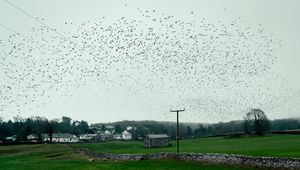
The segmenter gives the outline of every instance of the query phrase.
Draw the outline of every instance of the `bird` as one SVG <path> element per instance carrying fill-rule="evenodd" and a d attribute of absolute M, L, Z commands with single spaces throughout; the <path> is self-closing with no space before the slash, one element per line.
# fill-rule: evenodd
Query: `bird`
<path fill-rule="evenodd" d="M 255 25 L 247 22 L 239 17 L 228 23 L 220 21 L 214 22 L 204 18 L 197 20 L 182 19 L 170 14 L 163 13 L 156 9 L 150 10 L 137 9 L 137 14 L 139 19 L 122 16 L 110 22 L 106 22 L 106 16 L 102 16 L 95 22 L 87 21 L 77 24 L 71 20 L 63 23 L 72 27 L 77 31 L 60 31 L 63 36 L 57 35 L 46 26 L 36 26 L 29 30 L 32 41 L 12 33 L 7 39 L 1 39 L 1 60 L 0 67 L 4 74 L 4 78 L 0 85 L 4 87 L 1 91 L 1 113 L 12 106 L 22 110 L 24 106 L 37 107 L 43 97 L 49 98 L 58 91 L 63 97 L 73 97 L 75 93 L 94 83 L 101 87 L 101 93 L 111 94 L 117 88 L 122 89 L 129 99 L 139 96 L 146 98 L 150 108 L 161 107 L 175 105 L 185 105 L 192 112 L 197 113 L 195 119 L 199 118 L 200 112 L 211 118 L 220 115 L 236 116 L 241 114 L 246 107 L 258 105 L 272 107 L 279 101 L 286 101 L 293 96 L 294 90 L 285 88 L 288 81 L 271 71 L 282 47 L 280 41 L 273 35 L 268 34 L 262 25 Z M 194 15 L 194 10 L 189 13 Z"/>

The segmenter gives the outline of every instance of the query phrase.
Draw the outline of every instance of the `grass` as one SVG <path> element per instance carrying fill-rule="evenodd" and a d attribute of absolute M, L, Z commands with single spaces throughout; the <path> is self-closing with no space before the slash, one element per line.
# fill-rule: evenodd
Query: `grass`
<path fill-rule="evenodd" d="M 180 140 L 180 151 L 183 152 L 213 153 L 221 153 L 238 154 L 252 156 L 263 156 L 286 157 L 293 157 L 300 158 L 300 135 L 269 135 L 261 137 L 247 136 L 239 138 L 235 138 L 213 137 L 196 139 L 188 140 Z M 70 145 L 75 148 L 87 148 L 94 151 L 98 152 L 117 153 L 144 153 L 167 152 L 176 152 L 176 145 L 175 141 L 172 141 L 172 146 L 167 148 L 157 148 L 149 149 L 143 148 L 143 142 L 133 141 L 115 141 L 113 142 L 77 144 Z"/>
<path fill-rule="evenodd" d="M 194 162 L 189 162 L 170 160 L 156 160 L 134 161 L 117 161 L 119 162 L 111 161 L 97 160 L 93 162 L 87 161 L 88 157 L 73 152 L 69 145 L 63 144 L 39 144 L 37 145 L 28 145 L 6 146 L 0 146 L 0 169 L 11 170 L 39 170 L 41 169 L 46 170 L 50 169 L 61 170 L 59 169 L 66 170 L 72 169 L 77 170 L 92 170 L 96 169 L 113 170 L 120 170 L 118 169 L 127 170 L 141 170 L 139 169 L 148 170 L 153 169 L 166 170 L 170 169 L 175 170 L 179 170 L 183 169 L 188 170 L 200 169 L 207 170 L 240 170 L 244 169 L 249 170 L 254 170 L 254 168 L 238 167 L 232 167 L 220 165 L 207 165 Z"/>
<path fill-rule="evenodd" d="M 171 160 L 154 160 L 132 161 L 112 161 L 96 160 L 90 163 L 85 155 L 74 153 L 71 147 L 77 148 L 81 148 L 85 147 L 98 152 L 121 153 L 142 153 L 165 152 L 175 152 L 175 141 L 172 141 L 172 147 L 165 148 L 145 149 L 142 142 L 132 141 L 123 142 L 121 141 L 116 142 L 91 143 L 83 144 L 46 144 L 26 145 L 0 146 L 0 169 L 11 170 L 30 170 L 34 169 L 41 170 L 53 169 L 57 170 L 61 169 L 65 170 L 72 169 L 79 170 L 83 169 L 90 170 L 98 169 L 111 170 L 117 169 L 128 170 L 141 170 L 156 169 L 165 170 L 170 169 L 175 170 L 179 170 L 183 169 L 188 170 L 198 169 L 209 170 L 239 170 L 244 169 L 248 170 L 255 169 L 250 167 L 233 167 L 221 165 L 203 164 L 195 162 L 190 162 Z M 267 136 L 259 137 L 248 136 L 240 138 L 233 138 L 215 137 L 187 140 L 182 140 L 180 146 L 182 152 L 195 152 L 224 153 L 241 154 L 243 155 L 258 156 L 295 157 L 300 158 L 300 135 L 271 135 Z"/>

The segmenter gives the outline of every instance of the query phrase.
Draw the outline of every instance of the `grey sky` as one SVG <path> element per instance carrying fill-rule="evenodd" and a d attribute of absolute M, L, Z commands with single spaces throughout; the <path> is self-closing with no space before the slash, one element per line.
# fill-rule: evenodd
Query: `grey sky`
<path fill-rule="evenodd" d="M 169 112 L 170 107 L 186 107 L 187 113 L 183 113 L 181 119 L 185 121 L 198 122 L 215 122 L 242 118 L 243 111 L 253 107 L 261 107 L 270 118 L 298 117 L 300 112 L 299 102 L 300 79 L 299 75 L 300 69 L 300 49 L 298 43 L 300 36 L 300 22 L 298 18 L 300 14 L 299 8 L 300 4 L 299 0 L 276 0 L 256 0 L 240 1 L 236 0 L 220 1 L 212 0 L 208 1 L 190 0 L 182 0 L 178 1 L 170 0 L 156 0 L 146 1 L 136 0 L 128 1 L 122 0 L 100 1 L 92 0 L 88 1 L 56 0 L 49 1 L 43 0 L 31 0 L 25 1 L 9 0 L 14 4 L 36 17 L 43 18 L 43 22 L 61 32 L 69 32 L 74 33 L 80 23 L 97 22 L 105 15 L 105 24 L 114 23 L 123 16 L 130 20 L 144 20 L 137 9 L 144 10 L 154 10 L 184 21 L 195 20 L 197 24 L 204 17 L 207 23 L 215 23 L 219 20 L 226 25 L 239 18 L 244 22 L 254 25 L 262 24 L 266 35 L 271 35 L 282 44 L 282 51 L 274 54 L 278 56 L 265 78 L 252 79 L 248 81 L 259 81 L 249 92 L 241 86 L 233 84 L 229 85 L 236 88 L 230 94 L 226 88 L 217 90 L 217 94 L 209 89 L 199 90 L 197 95 L 191 92 L 184 91 L 184 95 L 167 89 L 164 91 L 160 90 L 174 85 L 164 85 L 157 83 L 158 90 L 150 91 L 142 89 L 145 84 L 134 83 L 136 79 L 146 80 L 148 73 L 136 76 L 134 71 L 128 85 L 141 90 L 135 95 L 127 95 L 123 87 L 113 86 L 109 92 L 102 92 L 106 86 L 98 82 L 88 82 L 78 90 L 71 91 L 72 97 L 65 95 L 63 90 L 54 91 L 50 90 L 46 92 L 50 97 L 40 96 L 37 101 L 21 106 L 19 115 L 24 117 L 34 115 L 56 118 L 66 115 L 76 119 L 82 119 L 91 122 L 102 122 L 122 120 L 126 119 L 133 120 L 153 119 L 173 121 L 176 117 Z M 40 26 L 38 23 L 1 0 L 0 5 L 0 23 L 13 29 L 27 36 L 32 36 L 31 28 Z M 255 94 L 260 89 L 272 99 L 272 106 L 267 103 L 246 103 L 244 102 L 256 97 L 266 97 Z M 1 117 L 7 119 L 17 115 L 17 108 L 13 103 L 4 107 L 0 113 Z M 247 99 L 241 104 L 244 108 L 236 106 L 230 97 L 235 98 L 234 94 L 247 94 Z M 12 33 L 0 27 L 0 40 L 6 41 Z M 115 83 L 119 81 L 117 73 L 113 72 L 110 79 Z M 0 68 L 0 76 L 5 77 L 8 73 L 4 73 L 4 68 Z M 225 105 L 235 106 L 231 114 Z M 188 89 L 191 82 L 185 82 L 186 86 L 182 85 L 183 89 Z M 0 81 L 1 88 L 5 89 L 6 81 Z M 0 100 L 5 104 L 5 93 Z M 133 71 L 124 69 L 124 73 Z M 9 44 L 5 44 L 6 48 L 9 49 Z M 181 96 L 182 99 L 172 99 Z M 50 53 L 44 56 L 51 57 Z M 38 37 L 43 39 L 43 34 Z M 16 64 L 22 66 L 22 62 Z M 261 101 L 269 101 L 269 98 Z M 16 97 L 14 100 L 21 100 Z M 27 91 L 31 94 L 35 92 Z M 206 105 L 201 107 L 201 103 Z M 74 24 L 65 24 L 65 22 Z M 189 102 L 194 104 L 185 104 Z"/>

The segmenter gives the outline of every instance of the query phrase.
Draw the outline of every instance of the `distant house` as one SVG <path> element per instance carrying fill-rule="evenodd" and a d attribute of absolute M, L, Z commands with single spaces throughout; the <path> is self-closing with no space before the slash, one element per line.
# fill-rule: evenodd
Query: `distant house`
<path fill-rule="evenodd" d="M 109 141 L 114 140 L 114 135 L 107 131 L 105 133 L 93 134 L 86 134 L 80 135 L 79 139 L 81 140 L 79 141 L 90 142 L 105 141 Z"/>
<path fill-rule="evenodd" d="M 90 125 L 89 130 L 90 131 L 91 131 L 95 133 L 99 133 L 101 130 L 101 128 L 97 127 L 91 127 Z"/>
<path fill-rule="evenodd" d="M 14 136 L 10 136 L 5 138 L 7 142 L 8 141 L 12 141 L 12 142 L 16 141 L 17 137 L 16 135 L 12 135 Z"/>
<path fill-rule="evenodd" d="M 121 134 L 113 134 L 114 141 L 115 140 L 121 140 L 122 138 Z"/>
<path fill-rule="evenodd" d="M 126 129 L 128 131 L 133 130 L 133 127 L 131 126 L 127 126 Z"/>
<path fill-rule="evenodd" d="M 76 136 L 72 134 L 66 133 L 53 133 L 52 136 L 52 142 L 69 142 L 71 143 L 80 141 L 78 140 L 80 139 Z M 44 141 L 50 141 L 50 139 L 48 135 L 46 133 L 44 136 Z"/>
<path fill-rule="evenodd" d="M 34 134 L 31 134 L 27 136 L 27 140 L 38 140 L 38 136 Z"/>
<path fill-rule="evenodd" d="M 99 137 L 101 141 L 109 141 L 113 140 L 113 134 L 109 133 L 103 133 L 98 135 L 100 136 Z"/>
<path fill-rule="evenodd" d="M 27 136 L 27 140 L 31 141 L 32 142 L 37 142 L 41 140 L 42 136 L 40 136 L 37 134 L 31 134 Z M 41 135 L 41 134 L 40 133 L 40 135 Z"/>
<path fill-rule="evenodd" d="M 114 126 L 109 125 L 105 126 L 106 131 L 105 132 L 105 134 L 108 130 L 110 133 L 114 133 L 115 131 L 115 130 Z"/>
<path fill-rule="evenodd" d="M 99 134 L 83 134 L 79 136 L 79 140 L 81 141 L 88 142 L 95 142 L 99 140 L 98 135 Z"/>
<path fill-rule="evenodd" d="M 132 138 L 131 132 L 130 134 L 129 132 L 125 130 L 126 131 L 123 131 L 121 135 L 122 135 L 122 139 L 125 140 L 131 140 Z"/>
<path fill-rule="evenodd" d="M 104 134 L 112 134 L 112 132 L 107 130 L 105 130 Z"/>
<path fill-rule="evenodd" d="M 128 131 L 136 130 L 137 128 L 138 127 L 127 126 L 126 129 Z"/>
<path fill-rule="evenodd" d="M 162 147 L 166 147 L 170 145 L 170 137 L 168 135 L 164 134 L 150 134 L 152 135 L 147 135 L 147 136 L 144 140 L 144 146 L 145 148 Z"/>

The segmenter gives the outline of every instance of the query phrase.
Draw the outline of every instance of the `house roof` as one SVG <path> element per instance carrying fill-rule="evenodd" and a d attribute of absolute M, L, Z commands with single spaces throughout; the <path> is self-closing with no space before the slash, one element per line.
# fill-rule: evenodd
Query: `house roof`
<path fill-rule="evenodd" d="M 82 139 L 92 139 L 92 138 L 97 136 L 97 134 L 82 134 L 82 136 L 81 134 L 79 138 Z"/>
<path fill-rule="evenodd" d="M 125 131 L 122 132 L 122 135 L 131 135 L 131 133 L 129 133 L 129 132 L 125 130 Z"/>
<path fill-rule="evenodd" d="M 72 134 L 66 133 L 53 133 L 53 136 L 51 137 L 56 138 L 69 138 L 73 139 L 74 138 L 78 138 L 78 137 Z"/>
<path fill-rule="evenodd" d="M 75 136 L 75 135 L 67 133 L 53 133 L 52 136 L 52 138 L 72 138 L 70 139 L 79 138 Z M 49 135 L 48 134 L 44 134 L 44 137 L 49 138 Z"/>
<path fill-rule="evenodd" d="M 151 139 L 156 138 L 168 138 L 170 137 L 166 134 L 151 134 L 146 136 L 148 136 L 148 138 L 153 138 Z"/>

